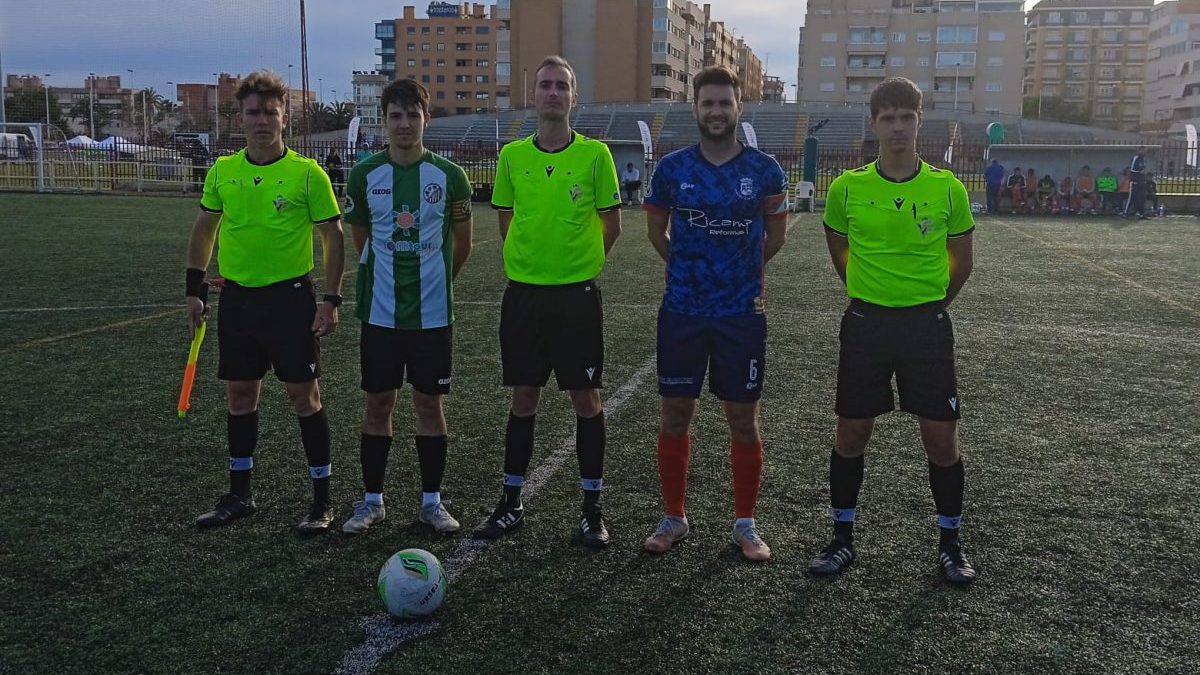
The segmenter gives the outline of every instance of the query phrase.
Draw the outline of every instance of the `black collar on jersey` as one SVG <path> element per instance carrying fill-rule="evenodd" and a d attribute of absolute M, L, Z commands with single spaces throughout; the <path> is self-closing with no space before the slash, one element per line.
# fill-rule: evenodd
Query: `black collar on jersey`
<path fill-rule="evenodd" d="M 878 158 L 874 163 L 877 174 L 883 179 L 893 183 L 905 183 L 914 179 L 921 173 L 924 162 L 918 155 L 916 168 L 913 173 L 905 178 L 897 180 L 885 175 L 880 168 Z"/>
<path fill-rule="evenodd" d="M 243 155 L 248 163 L 255 166 L 268 166 L 281 160 L 288 155 L 288 148 L 285 146 L 283 153 L 278 157 L 267 162 L 261 163 L 254 162 L 249 155 L 248 151 Z"/>
<path fill-rule="evenodd" d="M 718 168 L 723 167 L 736 161 L 742 157 L 742 155 L 746 153 L 748 146 L 740 141 L 737 141 L 741 148 L 739 152 L 729 159 L 720 165 L 713 164 L 704 154 L 699 143 L 694 146 L 697 155 L 700 159 L 700 161 L 712 168 Z"/>
<path fill-rule="evenodd" d="M 547 150 L 539 144 L 536 132 L 534 135 L 532 142 L 537 149 L 544 153 L 551 154 L 555 154 L 563 152 L 573 144 L 577 137 L 577 133 L 572 129 L 570 138 L 567 144 L 556 150 Z"/>

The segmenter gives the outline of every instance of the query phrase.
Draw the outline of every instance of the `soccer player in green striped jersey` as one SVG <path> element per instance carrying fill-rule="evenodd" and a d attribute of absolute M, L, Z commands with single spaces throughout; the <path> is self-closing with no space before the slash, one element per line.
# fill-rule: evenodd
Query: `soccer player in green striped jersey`
<path fill-rule="evenodd" d="M 392 415 L 398 391 L 406 379 L 413 388 L 412 399 L 416 418 L 415 442 L 422 483 L 422 504 L 417 519 L 440 533 L 456 532 L 460 524 L 448 513 L 439 496 L 447 455 L 447 432 L 442 400 L 451 387 L 453 280 L 469 257 L 472 237 L 471 186 L 463 168 L 423 147 L 423 132 L 430 119 L 428 91 L 418 82 L 406 79 L 391 82 L 382 92 L 381 101 L 390 148 L 361 160 L 351 169 L 347 186 L 346 219 L 352 226 L 353 242 L 360 255 L 357 282 L 357 317 L 361 320 L 360 355 L 362 385 L 367 397 L 360 452 L 365 493 L 342 531 L 357 535 L 384 518 L 383 490 L 386 465 L 392 439 Z"/>
<path fill-rule="evenodd" d="M 269 369 L 283 382 L 297 415 L 314 491 L 312 507 L 297 528 L 303 535 L 327 532 L 333 517 L 329 495 L 331 467 L 331 433 L 319 393 L 320 353 L 318 340 L 336 328 L 344 259 L 343 234 L 338 204 L 327 175 L 315 161 L 286 148 L 282 136 L 288 118 L 283 106 L 288 89 L 278 74 L 257 70 L 241 81 L 235 93 L 247 140 L 245 150 L 217 160 L 206 176 L 200 208 L 188 243 L 186 301 L 190 323 L 198 327 L 208 313 L 200 287 L 219 235 L 218 264 L 225 281 L 218 308 L 219 378 L 226 381 L 230 492 L 219 499 L 215 509 L 197 518 L 197 527 L 217 527 L 254 513 L 257 508 L 251 494 L 251 477 L 258 434 L 258 407 L 263 377 Z M 319 305 L 315 300 L 312 281 L 314 228 L 321 235 L 326 293 Z"/>
<path fill-rule="evenodd" d="M 901 410 L 917 416 L 940 530 L 938 565 L 949 582 L 963 586 L 974 581 L 975 571 L 962 553 L 958 537 L 963 507 L 964 473 L 956 426 L 962 410 L 956 382 L 953 333 L 948 308 L 969 277 L 973 265 L 972 236 L 974 224 L 966 189 L 952 173 L 924 163 L 915 150 L 922 116 L 922 93 L 913 82 L 900 77 L 885 79 L 870 95 L 871 127 L 879 139 L 879 158 L 872 164 L 842 173 L 829 187 L 824 220 L 828 247 L 837 272 L 845 284 L 851 302 L 842 317 L 835 411 L 838 416 L 829 472 L 833 541 L 809 565 L 814 574 L 829 575 L 841 572 L 854 560 L 853 530 L 864 471 L 863 456 L 877 417 L 894 409 L 893 375 L 897 384 Z"/>

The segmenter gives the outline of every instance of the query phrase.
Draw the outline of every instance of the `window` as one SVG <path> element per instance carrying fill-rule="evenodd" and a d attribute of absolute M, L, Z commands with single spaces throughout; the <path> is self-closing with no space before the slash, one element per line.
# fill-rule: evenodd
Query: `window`
<path fill-rule="evenodd" d="M 1069 61 L 1088 61 L 1088 50 L 1085 48 L 1073 48 L 1069 50 Z"/>
<path fill-rule="evenodd" d="M 457 26 L 455 32 L 456 35 L 462 35 L 470 33 L 470 28 L 466 26 Z"/>
<path fill-rule="evenodd" d="M 847 90 L 849 92 L 863 92 L 863 83 L 858 80 L 852 80 L 848 83 Z"/>
<path fill-rule="evenodd" d="M 930 82 L 922 80 L 917 82 L 917 88 L 923 91 L 928 91 L 930 88 Z"/>
<path fill-rule="evenodd" d="M 1057 43 L 1062 41 L 1062 31 L 1058 30 L 1047 30 L 1045 33 L 1045 42 L 1050 42 Z"/>
<path fill-rule="evenodd" d="M 985 83 L 985 91 L 990 92 L 1002 92 L 1002 83 L 997 81 L 990 81 Z"/>
<path fill-rule="evenodd" d="M 431 30 L 432 29 L 428 26 L 423 26 L 421 29 L 421 33 L 426 35 L 430 34 Z"/>
<path fill-rule="evenodd" d="M 1006 33 L 1003 31 L 988 31 L 988 40 L 992 42 L 1002 42 L 1006 40 Z"/>
<path fill-rule="evenodd" d="M 1076 24 L 1084 24 L 1089 22 L 1088 12 L 1084 11 L 1076 11 L 1072 13 L 1072 22 Z"/>
<path fill-rule="evenodd" d="M 665 54 L 667 51 L 667 43 L 664 41 L 656 41 L 652 43 L 652 53 L 659 54 Z"/>
<path fill-rule="evenodd" d="M 431 49 L 431 44 L 429 43 L 422 43 L 421 46 L 421 50 L 424 51 L 430 51 Z"/>
<path fill-rule="evenodd" d="M 819 87 L 821 92 L 832 92 L 835 90 L 835 86 L 833 82 L 822 82 Z"/>
<path fill-rule="evenodd" d="M 1048 13 L 1047 18 L 1047 23 L 1052 24 L 1062 24 L 1062 13 L 1057 11 L 1053 11 Z"/>
<path fill-rule="evenodd" d="M 893 56 L 890 60 L 890 66 L 899 68 L 905 66 L 905 57 L 901 56 Z"/>
<path fill-rule="evenodd" d="M 1119 31 L 1112 29 L 1105 29 L 1101 31 L 1102 40 L 1105 42 L 1115 42 L 1119 41 Z"/>
<path fill-rule="evenodd" d="M 1115 109 L 1115 104 L 1098 104 L 1096 108 L 1097 115 L 1103 117 L 1110 117 L 1114 115 Z"/>
<path fill-rule="evenodd" d="M 1077 30 L 1072 32 L 1072 40 L 1076 43 L 1084 43 L 1088 42 L 1089 38 L 1089 31 L 1083 30 Z"/>
<path fill-rule="evenodd" d="M 420 77 L 422 78 L 421 79 L 422 83 L 430 83 L 431 79 L 429 75 L 425 74 Z"/>
<path fill-rule="evenodd" d="M 828 43 L 837 43 L 837 32 L 824 32 L 821 36 L 821 41 Z"/>
<path fill-rule="evenodd" d="M 667 6 L 668 0 L 654 0 L 654 5 L 653 3 L 654 8 L 666 8 Z"/>
<path fill-rule="evenodd" d="M 475 98 L 478 100 L 485 100 L 490 99 L 490 92 L 486 91 L 475 91 Z"/>
<path fill-rule="evenodd" d="M 1000 56 L 990 56 L 987 60 L 987 66 L 992 67 L 1000 67 L 1004 66 L 1004 58 Z"/>
<path fill-rule="evenodd" d="M 436 61 L 436 66 L 439 67 L 445 67 L 446 63 L 445 59 L 443 58 L 438 58 Z"/>
<path fill-rule="evenodd" d="M 1130 22 L 1133 23 L 1140 23 L 1145 21 L 1146 19 L 1144 11 L 1139 10 L 1131 11 Z"/>
<path fill-rule="evenodd" d="M 436 34 L 439 35 L 445 35 L 445 27 L 443 26 L 438 26 L 436 29 Z"/>
<path fill-rule="evenodd" d="M 917 32 L 917 42 L 932 42 L 932 33 L 927 31 Z"/>
<path fill-rule="evenodd" d="M 975 26 L 939 26 L 937 29 L 937 43 L 977 43 L 978 28 Z"/>
<path fill-rule="evenodd" d="M 965 67 L 974 66 L 976 62 L 976 52 L 937 52 L 936 57 L 936 67 L 942 68 L 953 67 Z"/>
<path fill-rule="evenodd" d="M 410 51 L 415 51 L 416 49 L 416 44 L 411 42 L 407 43 L 407 50 Z"/>
<path fill-rule="evenodd" d="M 670 30 L 670 21 L 665 17 L 660 17 L 653 20 L 653 31 L 658 32 L 665 32 Z"/>
<path fill-rule="evenodd" d="M 1146 37 L 1144 31 L 1140 29 L 1131 29 L 1127 31 L 1128 41 L 1135 42 L 1145 41 Z"/>
<path fill-rule="evenodd" d="M 470 92 L 466 91 L 455 91 L 455 98 L 458 100 L 466 100 L 470 98 Z"/>
<path fill-rule="evenodd" d="M 491 50 L 490 43 L 484 42 L 475 44 L 476 51 L 480 51 L 487 52 Z"/>
<path fill-rule="evenodd" d="M 415 67 L 416 65 L 416 59 L 410 59 L 407 59 L 407 66 L 410 67 Z"/>
<path fill-rule="evenodd" d="M 445 51 L 447 45 L 443 42 L 438 42 L 437 45 L 437 51 Z"/>
<path fill-rule="evenodd" d="M 475 75 L 475 83 L 489 83 L 489 75 Z"/>
<path fill-rule="evenodd" d="M 477 68 L 478 67 L 485 68 L 490 66 L 490 61 L 487 59 L 478 59 L 475 64 Z"/>
<path fill-rule="evenodd" d="M 1059 67 L 1048 67 L 1043 69 L 1043 80 L 1057 80 L 1059 77 Z"/>
<path fill-rule="evenodd" d="M 901 43 L 906 41 L 906 32 L 892 32 L 892 42 Z"/>
<path fill-rule="evenodd" d="M 836 57 L 830 56 L 822 56 L 820 62 L 821 67 L 836 67 Z"/>
<path fill-rule="evenodd" d="M 1060 55 L 1059 50 L 1055 49 L 1050 49 L 1045 51 L 1045 61 L 1056 61 L 1060 60 Z"/>
<path fill-rule="evenodd" d="M 1116 96 L 1116 87 L 1112 85 L 1098 85 L 1096 92 L 1097 96 L 1101 98 L 1111 98 Z"/>
<path fill-rule="evenodd" d="M 456 51 L 467 51 L 471 48 L 469 43 L 456 43 L 455 48 L 456 46 Z"/>
<path fill-rule="evenodd" d="M 430 59 L 422 59 L 422 64 L 421 62 L 422 67 L 426 67 L 427 68 L 429 67 L 431 62 Z"/>
<path fill-rule="evenodd" d="M 475 35 L 485 35 L 489 34 L 489 26 L 476 26 L 475 29 Z"/>
<path fill-rule="evenodd" d="M 1103 17 L 1103 23 L 1115 23 L 1119 22 L 1119 12 L 1115 11 L 1105 11 Z"/>
<path fill-rule="evenodd" d="M 916 63 L 918 67 L 928 67 L 930 63 L 929 57 L 918 57 Z"/>
<path fill-rule="evenodd" d="M 437 83 L 445 83 L 445 75 L 438 74 L 435 79 Z"/>
<path fill-rule="evenodd" d="M 1116 79 L 1116 68 L 1111 66 L 1108 66 L 1099 68 L 1098 73 L 1100 79 L 1105 80 L 1111 80 Z"/>
<path fill-rule="evenodd" d="M 445 99 L 445 91 L 440 90 L 436 92 L 435 98 L 438 99 Z"/>
<path fill-rule="evenodd" d="M 409 35 L 415 35 L 416 33 L 416 27 L 414 26 L 408 26 L 406 29 L 406 33 Z"/>
<path fill-rule="evenodd" d="M 848 44 L 883 44 L 885 41 L 885 34 L 883 29 L 870 27 L 851 27 L 848 32 L 848 36 L 847 40 Z"/>
<path fill-rule="evenodd" d="M 455 83 L 466 83 L 471 81 L 471 75 L 460 74 L 455 76 Z"/>
<path fill-rule="evenodd" d="M 467 59 L 457 59 L 455 63 L 457 68 L 466 68 L 471 66 L 471 60 Z"/>

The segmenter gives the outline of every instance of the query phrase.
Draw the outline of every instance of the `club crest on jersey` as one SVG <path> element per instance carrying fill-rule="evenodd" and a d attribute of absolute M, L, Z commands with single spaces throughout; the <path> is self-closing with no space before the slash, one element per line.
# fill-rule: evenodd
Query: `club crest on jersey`
<path fill-rule="evenodd" d="M 398 229 L 403 230 L 410 230 L 416 223 L 415 216 L 409 211 L 407 205 L 403 206 L 401 211 L 395 212 L 394 221 Z"/>
<path fill-rule="evenodd" d="M 918 227 L 922 235 L 923 236 L 927 235 L 931 228 L 931 222 L 929 218 L 925 217 L 918 223 Z"/>
<path fill-rule="evenodd" d="M 355 203 L 352 197 L 346 196 L 344 203 L 344 213 L 348 214 L 354 211 Z"/>
<path fill-rule="evenodd" d="M 273 203 L 277 211 L 280 212 L 287 206 L 289 202 L 284 196 L 280 194 L 276 198 Z"/>
<path fill-rule="evenodd" d="M 577 183 L 571 187 L 570 191 L 570 195 L 572 202 L 577 202 L 582 194 L 582 187 Z"/>
<path fill-rule="evenodd" d="M 741 179 L 740 178 L 738 193 L 743 199 L 752 199 L 755 195 L 755 188 L 753 180 L 750 178 L 746 177 Z"/>
<path fill-rule="evenodd" d="M 430 204 L 436 204 L 442 201 L 443 191 L 440 185 L 429 183 L 423 189 L 423 196 L 426 202 Z"/>

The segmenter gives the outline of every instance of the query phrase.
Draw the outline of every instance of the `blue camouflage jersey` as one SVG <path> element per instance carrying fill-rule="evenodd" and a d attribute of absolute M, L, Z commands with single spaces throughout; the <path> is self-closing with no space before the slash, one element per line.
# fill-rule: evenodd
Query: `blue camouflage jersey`
<path fill-rule="evenodd" d="M 662 308 L 670 312 L 711 317 L 734 316 L 764 312 L 764 249 L 766 216 L 787 213 L 787 178 L 777 161 L 759 150 L 747 147 L 735 158 L 718 167 L 703 158 L 698 145 L 667 154 L 655 168 L 644 204 L 647 210 L 669 211 L 671 240 Z"/>

